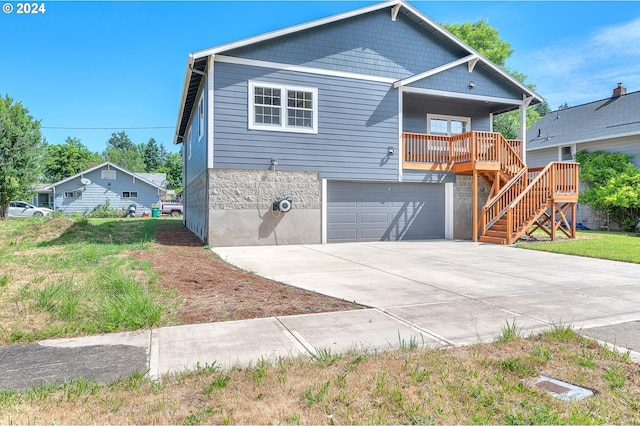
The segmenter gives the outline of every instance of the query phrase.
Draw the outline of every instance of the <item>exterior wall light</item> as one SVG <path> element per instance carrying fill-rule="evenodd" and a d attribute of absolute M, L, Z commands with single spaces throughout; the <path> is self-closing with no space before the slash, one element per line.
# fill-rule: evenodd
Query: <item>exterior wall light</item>
<path fill-rule="evenodd" d="M 389 146 L 388 149 L 388 155 L 394 155 L 396 150 L 395 147 L 391 146 Z"/>

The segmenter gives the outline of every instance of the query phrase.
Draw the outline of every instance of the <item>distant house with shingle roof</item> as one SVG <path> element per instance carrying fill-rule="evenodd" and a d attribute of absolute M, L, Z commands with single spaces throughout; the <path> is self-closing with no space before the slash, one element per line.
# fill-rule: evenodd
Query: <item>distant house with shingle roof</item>
<path fill-rule="evenodd" d="M 583 150 L 590 152 L 598 151 L 619 152 L 633 156 L 632 161 L 636 167 L 640 167 L 640 91 L 630 93 L 619 83 L 610 97 L 585 104 L 551 112 L 541 119 L 527 131 L 527 163 L 529 167 L 543 166 L 552 161 L 574 161 L 576 152 Z M 578 220 L 590 228 L 600 228 L 606 220 L 586 206 L 578 204 Z"/>

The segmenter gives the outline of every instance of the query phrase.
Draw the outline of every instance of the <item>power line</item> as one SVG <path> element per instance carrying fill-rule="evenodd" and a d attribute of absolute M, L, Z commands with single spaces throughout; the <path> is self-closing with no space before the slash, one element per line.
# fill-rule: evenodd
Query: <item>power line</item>
<path fill-rule="evenodd" d="M 48 126 L 40 126 L 40 128 L 45 129 L 70 130 L 139 130 L 162 129 L 172 129 L 176 126 L 160 126 L 138 127 L 70 127 Z"/>

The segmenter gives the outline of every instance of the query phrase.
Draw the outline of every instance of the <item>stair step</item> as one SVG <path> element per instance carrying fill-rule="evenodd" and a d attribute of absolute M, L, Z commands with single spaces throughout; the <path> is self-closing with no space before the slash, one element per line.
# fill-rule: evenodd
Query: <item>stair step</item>
<path fill-rule="evenodd" d="M 492 228 L 492 229 L 487 230 L 485 235 L 487 236 L 506 239 L 507 235 L 506 231 L 499 231 Z"/>
<path fill-rule="evenodd" d="M 484 235 L 486 236 L 482 236 L 479 238 L 480 242 L 496 244 L 504 245 L 508 244 L 506 238 L 494 237 L 490 237 L 492 236 Z"/>
<path fill-rule="evenodd" d="M 502 224 L 498 224 L 497 222 L 489 229 L 496 231 L 502 232 L 506 232 L 507 228 L 507 227 L 506 223 Z"/>

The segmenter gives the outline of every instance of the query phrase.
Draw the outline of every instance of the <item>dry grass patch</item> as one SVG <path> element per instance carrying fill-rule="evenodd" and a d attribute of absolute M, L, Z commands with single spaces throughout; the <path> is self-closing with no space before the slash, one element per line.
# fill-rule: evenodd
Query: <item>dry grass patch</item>
<path fill-rule="evenodd" d="M 167 378 L 160 384 L 137 377 L 108 386 L 85 384 L 37 392 L 0 394 L 0 423 L 31 423 L 213 424 L 385 424 L 482 423 L 505 424 L 639 424 L 640 418 L 640 367 L 625 356 L 561 328 L 525 339 L 515 338 L 505 343 L 483 344 L 446 350 L 420 349 L 387 352 L 376 354 L 356 352 L 340 355 L 258 362 L 251 368 L 236 368 L 229 371 L 208 367 L 196 372 Z M 596 389 L 597 395 L 581 401 L 565 402 L 552 397 L 533 385 L 534 378 L 541 374 Z"/>

